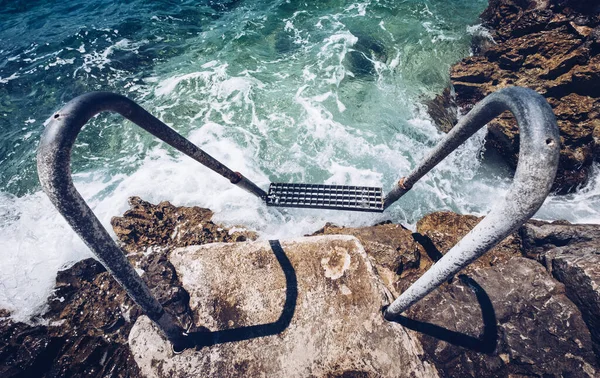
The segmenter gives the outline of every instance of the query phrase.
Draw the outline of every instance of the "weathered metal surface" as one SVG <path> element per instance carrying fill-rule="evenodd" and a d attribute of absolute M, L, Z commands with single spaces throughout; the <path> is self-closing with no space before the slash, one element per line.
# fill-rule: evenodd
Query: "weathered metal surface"
<path fill-rule="evenodd" d="M 43 134 L 37 154 L 37 162 L 39 178 L 44 190 L 54 205 L 107 269 L 126 290 L 130 296 L 159 327 L 175 346 L 181 346 L 183 331 L 174 318 L 166 312 L 147 287 L 75 188 L 71 179 L 70 159 L 72 147 L 80 131 L 89 119 L 100 112 L 107 111 L 117 112 L 153 135 L 257 196 L 264 198 L 267 194 L 240 174 L 232 171 L 126 97 L 112 93 L 102 92 L 95 92 L 82 95 L 72 100 L 52 116 Z"/>
<path fill-rule="evenodd" d="M 519 160 L 513 182 L 506 195 L 496 203 L 488 215 L 444 256 L 387 308 L 384 315 L 388 319 L 392 319 L 401 313 L 497 244 L 527 221 L 540 207 L 549 193 L 556 174 L 559 155 L 560 142 L 556 120 L 551 108 L 545 99 L 533 90 L 517 87 L 513 87 L 500 90 L 488 96 L 478 104 L 452 129 L 441 143 L 435 147 L 419 166 L 402 180 L 400 185 L 394 189 L 386 196 L 384 207 L 388 207 L 403 195 L 422 177 L 474 133 L 494 118 L 507 110 L 514 114 L 520 129 L 520 143 Z"/>

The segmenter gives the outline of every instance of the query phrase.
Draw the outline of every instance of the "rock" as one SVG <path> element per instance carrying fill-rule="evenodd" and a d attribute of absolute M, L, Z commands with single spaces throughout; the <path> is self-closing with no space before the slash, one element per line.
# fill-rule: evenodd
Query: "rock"
<path fill-rule="evenodd" d="M 464 59 L 452 67 L 450 74 L 455 96 L 451 98 L 448 90 L 434 102 L 445 105 L 447 116 L 439 106 L 430 108 L 430 113 L 444 132 L 449 130 L 449 122 L 454 116 L 453 101 L 466 112 L 476 103 L 489 94 L 504 87 L 518 85 L 534 89 L 547 98 L 557 116 L 561 139 L 561 154 L 558 172 L 553 190 L 559 193 L 571 192 L 587 182 L 591 164 L 600 158 L 600 146 L 594 132 L 600 120 L 600 50 L 596 30 L 600 30 L 600 12 L 597 5 L 583 5 L 594 2 L 575 2 L 552 0 L 493 0 L 481 16 L 485 26 L 490 28 L 495 44 L 489 44 L 476 55 Z M 519 132 L 513 117 L 506 114 L 488 124 L 487 148 L 498 151 L 513 168 L 517 162 L 519 146 Z"/>
<path fill-rule="evenodd" d="M 599 302 L 598 254 L 586 246 L 599 238 L 600 225 L 572 225 L 563 220 L 551 223 L 531 220 L 516 233 L 512 235 L 461 272 L 467 274 L 486 290 L 487 288 L 478 277 L 488 277 L 488 270 L 505 272 L 504 280 L 513 280 L 504 266 L 514 264 L 513 259 L 530 266 L 547 285 L 556 285 L 562 306 L 570 306 L 580 312 L 579 319 L 584 320 L 584 327 L 576 331 L 590 334 L 591 347 L 596 353 L 596 361 L 587 357 L 581 369 L 575 376 L 589 376 L 588 364 L 597 372 L 598 356 L 599 325 L 596 319 L 600 319 Z M 440 329 L 430 324 L 415 323 L 422 329 L 435 330 L 436 335 L 449 336 L 451 342 L 464 342 L 468 347 L 476 345 L 476 351 L 466 352 L 462 349 L 457 350 L 448 344 L 423 334 L 420 338 L 437 368 L 449 376 L 505 376 L 511 374 L 531 374 L 553 374 L 556 370 L 569 368 L 545 365 L 541 361 L 531 360 L 531 370 L 523 370 L 507 367 L 509 355 L 497 348 L 493 358 L 482 353 L 491 353 L 485 348 L 491 336 L 480 337 L 478 341 L 472 337 L 481 336 L 481 332 L 474 328 L 472 318 L 468 314 L 463 321 L 460 317 L 463 310 L 473 311 L 472 306 L 465 309 L 461 302 L 465 296 L 464 288 L 474 285 L 455 281 L 443 286 L 410 310 L 418 313 L 408 312 L 414 320 L 441 325 L 447 329 Z M 429 214 L 418 222 L 417 229 L 424 239 L 422 243 L 430 253 L 443 255 L 479 222 L 481 218 L 470 216 L 463 216 L 447 212 Z M 525 262 L 539 260 L 546 262 L 556 279 L 565 284 L 564 288 L 548 275 L 544 279 L 539 273 L 540 264 Z M 439 310 L 442 315 L 426 314 L 426 308 L 442 302 L 446 302 Z M 540 339 L 527 346 L 523 350 L 543 350 L 546 344 Z M 537 308 L 534 298 L 527 297 L 528 289 L 524 290 L 523 301 Z M 505 303 L 506 299 L 496 300 L 487 290 L 491 303 L 498 313 L 496 303 Z M 515 278 L 513 282 L 504 282 L 504 289 L 516 290 L 514 283 L 520 280 Z M 557 253 L 557 247 L 571 251 L 569 256 Z M 443 310 L 444 306 L 450 308 L 460 308 L 448 314 Z M 447 330 L 465 333 L 471 338 L 461 336 Z M 519 256 L 527 256 L 534 260 L 524 260 Z M 510 317 L 518 317 L 519 310 Z M 535 320 L 539 315 L 531 315 Z M 534 281 L 531 285 L 540 285 Z M 554 271 L 555 265 L 560 270 Z M 540 325 L 527 327 L 544 327 Z M 490 327 L 496 322 L 490 322 Z M 574 356 L 578 355 L 569 351 Z"/>
<path fill-rule="evenodd" d="M 432 100 L 426 101 L 427 111 L 434 121 L 438 128 L 442 131 L 448 133 L 458 121 L 458 109 L 454 100 L 455 94 L 450 88 L 446 88 L 442 94 L 437 96 Z"/>
<path fill-rule="evenodd" d="M 570 299 L 575 303 L 580 310 L 586 322 L 591 333 L 595 352 L 599 362 L 600 360 L 600 251 L 597 242 L 595 246 L 581 247 L 561 247 L 546 254 L 545 259 L 551 266 L 554 277 L 555 277 L 566 286 L 567 294 Z"/>
<path fill-rule="evenodd" d="M 126 344 L 127 336 L 132 325 L 128 321 L 138 315 L 132 303 L 99 263 L 92 259 L 87 259 L 76 264 L 68 270 L 59 272 L 55 294 L 49 301 L 49 310 L 44 316 L 48 325 L 30 325 L 22 323 L 15 323 L 8 319 L 0 320 L 0 376 L 5 377 L 55 377 L 59 376 L 114 377 L 140 377 L 139 371 Z"/>
<path fill-rule="evenodd" d="M 524 251 L 530 255 L 538 255 L 558 246 L 577 245 L 600 239 L 600 226 L 592 224 L 588 225 L 584 224 L 571 224 L 565 221 L 559 221 L 550 223 L 544 222 L 530 223 L 525 225 L 520 232 L 522 239 Z"/>
<path fill-rule="evenodd" d="M 555 225 L 549 224 L 537 226 L 528 225 L 524 230 L 524 248 L 540 253 L 540 259 L 555 278 L 565 285 L 567 295 L 578 307 L 591 333 L 594 349 L 598 360 L 600 363 L 600 225 Z"/>
<path fill-rule="evenodd" d="M 49 353 L 49 346 L 56 348 L 56 345 L 50 345 L 51 338 L 48 335 L 46 327 L 41 326 L 33 327 L 23 323 L 14 323 L 7 318 L 3 318 L 0 322 L 0 357 L 0 373 L 2 377 L 19 377 L 34 376 L 47 370 L 47 365 L 46 360 Z"/>
<path fill-rule="evenodd" d="M 369 227 L 355 228 L 339 227 L 329 224 L 314 234 L 319 235 L 351 235 L 358 238 L 372 262 L 377 272 L 393 295 L 397 296 L 415 281 L 425 271 L 433 264 L 433 260 L 425 253 L 425 249 L 419 243 L 411 231 L 398 224 L 385 223 Z"/>
<path fill-rule="evenodd" d="M 184 377 L 197 375 L 285 377 L 405 377 L 434 377 L 438 374 L 428 363 L 421 360 L 420 349 L 401 326 L 383 320 L 381 309 L 388 299 L 387 292 L 375 274 L 360 242 L 352 236 L 321 236 L 282 242 L 254 242 L 186 247 L 172 252 L 171 261 L 179 273 L 185 289 L 189 292 L 197 324 L 203 328 L 191 336 L 198 346 L 198 350 L 189 349 L 176 356 L 147 318 L 141 316 L 130 334 L 131 349 L 143 374 L 149 377 Z"/>
<path fill-rule="evenodd" d="M 231 231 L 226 228 L 211 221 L 213 212 L 208 209 L 197 207 L 177 207 L 166 201 L 155 205 L 136 197 L 130 197 L 129 202 L 131 209 L 125 212 L 123 217 L 113 217 L 111 221 L 114 230 L 122 244 L 122 248 L 128 253 L 139 253 L 153 246 L 159 246 L 167 248 L 191 245 L 198 245 L 215 242 L 231 242 L 257 239 L 256 233 L 249 231 Z"/>
<path fill-rule="evenodd" d="M 42 317 L 45 325 L 33 325 L 12 322 L 4 310 L 0 310 L 0 377 L 54 377 L 58 376 L 115 377 L 141 377 L 140 373 L 127 344 L 130 329 L 140 314 L 140 310 L 98 261 L 91 259 L 86 259 L 58 273 L 54 292 L 48 303 L 48 310 Z M 212 213 L 209 209 L 176 207 L 167 202 L 155 206 L 134 196 L 130 201 L 132 208 L 121 218 L 114 218 L 115 231 L 134 266 L 143 273 L 142 277 L 160 302 L 186 326 L 193 323 L 188 293 L 182 288 L 175 270 L 167 258 L 168 251 L 172 248 L 198 243 L 220 240 L 234 241 L 254 237 L 254 233 L 243 231 L 230 232 L 227 228 L 211 222 Z"/>
<path fill-rule="evenodd" d="M 533 220 L 463 271 L 463 275 L 441 286 L 398 319 L 401 325 L 383 321 L 380 308 L 415 280 L 479 222 L 480 218 L 444 212 L 432 213 L 418 222 L 416 234 L 391 222 L 363 228 L 347 228 L 328 225 L 318 232 L 321 236 L 285 242 L 222 243 L 182 248 L 192 241 L 237 240 L 226 228 L 212 223 L 210 209 L 176 207 L 166 202 L 156 206 L 133 198 L 132 210 L 114 223 L 128 255 L 161 303 L 190 331 L 197 348 L 173 357 L 169 347 L 106 271 L 93 259 L 85 260 L 58 274 L 56 288 L 42 324 L 13 323 L 8 312 L 0 309 L 0 377 L 31 377 L 82 376 L 97 377 L 186 376 L 185 367 L 201 375 L 364 377 L 373 376 L 567 376 L 599 376 L 600 319 L 598 225 L 572 225 L 563 220 L 551 223 Z M 179 238 L 163 237 L 177 230 L 183 235 Z"/>
<path fill-rule="evenodd" d="M 123 344 L 127 337 L 130 327 L 125 326 L 126 318 L 137 317 L 138 313 L 133 303 L 124 291 L 99 262 L 93 259 L 87 259 L 75 264 L 73 268 L 58 273 L 57 280 L 54 293 L 49 302 L 49 309 L 44 318 L 60 323 L 67 323 L 76 330 L 82 328 L 77 333 L 95 337 L 103 337 L 110 341 Z M 73 330 L 65 327 L 53 329 L 54 335 L 68 338 Z"/>
<path fill-rule="evenodd" d="M 600 372 L 593 353 L 590 334 L 578 308 L 566 297 L 564 286 L 551 278 L 540 263 L 521 257 L 514 257 L 508 261 L 485 269 L 478 269 L 448 285 L 439 288 L 410 309 L 406 316 L 398 319 L 399 323 L 420 332 L 418 337 L 429 357 L 445 377 L 504 377 L 508 376 L 581 377 L 596 377 Z"/>
<path fill-rule="evenodd" d="M 461 215 L 450 212 L 436 212 L 426 216 L 417 222 L 417 232 L 421 235 L 420 239 L 430 257 L 435 261 L 439 260 L 448 251 L 473 228 L 484 218 L 468 215 Z M 521 241 L 518 233 L 513 233 L 491 250 L 464 269 L 462 273 L 467 274 L 476 270 L 483 269 L 496 265 L 509 260 L 516 256 L 521 256 Z"/>

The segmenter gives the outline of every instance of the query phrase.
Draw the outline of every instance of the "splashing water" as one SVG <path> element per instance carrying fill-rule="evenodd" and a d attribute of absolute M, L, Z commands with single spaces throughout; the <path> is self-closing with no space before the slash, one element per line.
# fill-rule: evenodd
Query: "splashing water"
<path fill-rule="evenodd" d="M 488 3 L 484 0 L 354 1 L 205 1 L 157 2 L 100 0 L 28 2 L 24 9 L 17 2 L 0 10 L 0 168 L 0 307 L 10 310 L 15 319 L 26 320 L 42 311 L 58 270 L 91 254 L 41 192 L 35 169 L 35 153 L 45 119 L 74 96 L 98 89 L 126 94 L 210 154 L 266 189 L 270 181 L 383 186 L 385 192 L 443 137 L 425 113 L 423 103 L 442 91 L 449 83 L 448 67 L 468 54 L 472 32 L 482 33 L 477 17 Z M 76 186 L 108 230 L 110 218 L 126 211 L 128 196 L 137 195 L 152 202 L 168 200 L 177 205 L 197 205 L 215 210 L 215 221 L 255 229 L 265 238 L 282 238 L 310 234 L 328 222 L 352 226 L 368 225 L 388 219 L 410 226 L 427 213 L 444 210 L 485 215 L 496 198 L 502 195 L 510 183 L 510 172 L 501 165 L 480 160 L 485 132 L 481 131 L 435 169 L 385 214 L 266 208 L 262 202 L 192 160 L 177 153 L 116 115 L 99 115 L 86 126 L 77 141 L 72 162 Z M 571 196 L 550 198 L 538 214 L 539 218 L 589 222 L 600 222 L 600 175 L 595 173 L 591 184 Z"/>

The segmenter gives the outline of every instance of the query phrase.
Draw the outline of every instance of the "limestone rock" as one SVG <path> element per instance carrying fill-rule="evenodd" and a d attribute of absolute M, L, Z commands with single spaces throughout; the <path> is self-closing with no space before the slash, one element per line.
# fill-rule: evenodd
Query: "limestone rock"
<path fill-rule="evenodd" d="M 546 97 L 556 114 L 561 135 L 561 154 L 558 173 L 553 189 L 560 193 L 571 192 L 587 181 L 589 168 L 594 160 L 600 159 L 598 140 L 594 136 L 594 131 L 600 119 L 600 40 L 600 12 L 594 2 L 586 2 L 551 0 L 492 0 L 481 17 L 485 26 L 489 28 L 495 43 L 489 44 L 474 56 L 466 58 L 452 67 L 450 75 L 455 94 L 454 98 L 449 99 L 449 91 L 433 102 L 448 105 L 448 117 L 436 106 L 431 114 L 445 132 L 449 129 L 447 120 L 453 118 L 454 108 L 448 104 L 455 103 L 466 111 L 488 94 L 504 87 L 518 85 L 534 89 Z M 511 165 L 516 166 L 519 147 L 519 132 L 513 117 L 506 114 L 489 123 L 487 147 L 498 151 Z"/>
<path fill-rule="evenodd" d="M 314 234 L 335 235 L 351 235 L 358 238 L 375 267 L 378 274 L 393 294 L 397 296 L 406 289 L 425 271 L 433 264 L 433 260 L 425 253 L 425 249 L 419 242 L 419 238 L 409 230 L 399 224 L 383 223 L 371 227 L 353 228 L 339 227 L 329 224 Z"/>
<path fill-rule="evenodd" d="M 439 288 L 409 310 L 406 317 L 399 318 L 398 322 L 412 329 L 418 330 L 423 347 L 438 369 L 446 377 L 504 377 L 508 376 L 581 377 L 597 377 L 600 372 L 593 353 L 590 334 L 578 309 L 566 296 L 564 286 L 551 278 L 540 263 L 522 257 L 515 257 L 507 262 L 461 276 L 450 284 Z"/>
<path fill-rule="evenodd" d="M 204 327 L 191 337 L 203 348 L 185 350 L 176 356 L 146 317 L 141 317 L 133 328 L 129 338 L 132 351 L 141 371 L 149 377 L 219 376 L 306 377 L 382 377 L 434 377 L 438 374 L 428 363 L 421 360 L 419 347 L 400 325 L 384 321 L 380 309 L 388 300 L 387 292 L 376 276 L 362 246 L 356 238 L 348 236 L 321 236 L 282 242 L 259 242 L 195 246 L 174 250 L 171 255 L 171 261 L 180 275 L 184 287 L 190 294 L 190 304 L 195 313 L 196 325 Z"/>

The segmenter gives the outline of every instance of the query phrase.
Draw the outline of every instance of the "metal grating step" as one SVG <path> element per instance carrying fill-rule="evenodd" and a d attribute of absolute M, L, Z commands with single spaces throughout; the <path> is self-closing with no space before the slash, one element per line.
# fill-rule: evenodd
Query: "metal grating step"
<path fill-rule="evenodd" d="M 268 206 L 344 210 L 374 212 L 383 212 L 383 195 L 382 188 L 339 185 L 292 184 L 280 183 L 271 183 L 266 201 Z"/>

